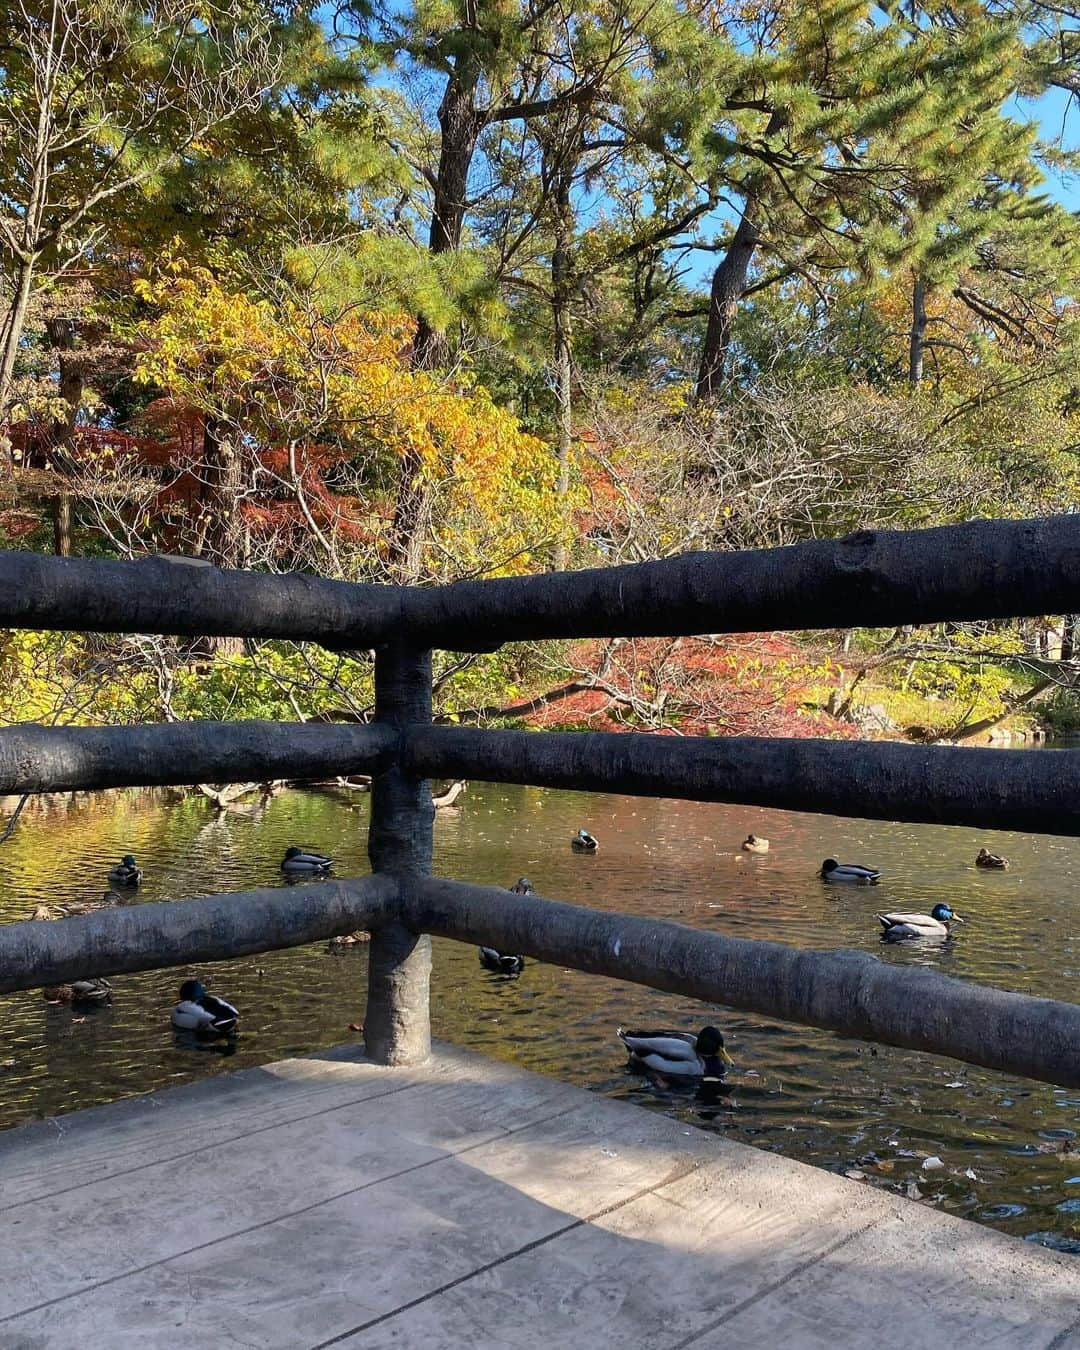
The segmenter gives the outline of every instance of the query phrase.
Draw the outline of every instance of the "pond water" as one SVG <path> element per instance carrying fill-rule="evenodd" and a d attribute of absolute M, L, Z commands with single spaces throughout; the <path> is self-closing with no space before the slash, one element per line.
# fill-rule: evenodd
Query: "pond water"
<path fill-rule="evenodd" d="M 683 1118 L 697 1126 L 875 1183 L 1028 1238 L 1080 1253 L 1080 1092 L 1014 1079 L 925 1055 L 841 1040 L 828 1034 L 701 1006 L 688 1000 L 531 962 L 518 980 L 504 981 L 481 970 L 474 948 L 437 940 L 433 984 L 433 1031 L 451 1042 Z M 814 947 L 859 947 L 898 963 L 925 963 L 951 975 L 1038 995 L 1074 998 L 1080 957 L 1073 910 L 1080 877 L 1080 840 L 860 821 L 683 802 L 476 785 L 436 822 L 436 871 L 458 879 L 508 885 L 524 873 L 549 896 L 673 920 L 720 932 Z M 169 1029 L 169 1011 L 186 970 L 116 977 L 113 1005 L 85 1012 L 47 1005 L 38 991 L 0 998 L 0 1127 L 63 1113 L 113 1099 L 354 1039 L 364 1008 L 365 948 L 331 950 L 322 944 L 219 964 L 199 972 L 242 1011 L 242 1032 L 230 1056 L 178 1045 Z M 339 875 L 366 873 L 367 796 L 294 791 L 217 815 L 205 801 L 162 790 L 45 798 L 31 805 L 0 853 L 0 921 L 27 918 L 37 902 L 100 898 L 109 866 L 130 850 L 147 870 L 138 903 L 282 882 L 278 861 L 290 842 L 317 848 L 339 858 Z M 674 1024 L 697 1030 L 708 1019 L 720 1023 L 735 1061 L 727 1097 L 710 1108 L 629 1075 L 614 1033 L 617 1024 Z M 945 899 L 969 920 L 945 945 L 883 945 L 874 916 L 880 907 L 927 911 Z M 877 888 L 825 887 L 815 873 L 827 855 L 879 866 L 886 878 Z M 972 860 L 981 844 L 1012 858 L 1007 873 L 975 871 Z M 584 825 L 602 844 L 596 856 L 572 854 L 568 838 Z M 737 846 L 750 830 L 772 840 L 767 856 L 744 855 Z"/>

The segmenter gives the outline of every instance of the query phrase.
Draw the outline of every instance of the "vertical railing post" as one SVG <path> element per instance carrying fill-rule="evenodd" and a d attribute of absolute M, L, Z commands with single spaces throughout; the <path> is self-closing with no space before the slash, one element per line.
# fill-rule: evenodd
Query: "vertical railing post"
<path fill-rule="evenodd" d="M 374 930 L 369 950 L 369 973 L 365 1031 L 366 1052 L 377 1064 L 400 1065 L 419 1062 L 430 1054 L 429 990 L 431 962 L 431 937 L 413 932 L 398 921 Z M 407 774 L 400 751 L 373 779 L 368 854 L 374 871 L 404 878 L 431 873 L 434 810 L 428 781 Z M 375 720 L 403 729 L 412 723 L 430 723 L 432 704 L 431 652 L 396 643 L 375 651 Z"/>

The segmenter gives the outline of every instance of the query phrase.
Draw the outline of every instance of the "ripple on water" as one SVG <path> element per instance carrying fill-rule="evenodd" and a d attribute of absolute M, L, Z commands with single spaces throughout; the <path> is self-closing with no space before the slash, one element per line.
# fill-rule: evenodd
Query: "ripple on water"
<path fill-rule="evenodd" d="M 873 1183 L 933 1197 L 946 1207 L 1067 1251 L 1080 1251 L 1070 1197 L 1080 1178 L 1064 1176 L 1063 1153 L 1080 1130 L 1080 1095 L 889 1047 L 872 1046 L 530 961 L 516 982 L 488 978 L 479 968 L 474 947 L 436 941 L 432 1009 L 434 1032 L 452 1041 L 832 1170 L 865 1169 Z M 808 948 L 855 947 L 892 963 L 926 965 L 957 977 L 1071 999 L 1072 899 L 1080 882 L 1080 841 L 837 819 L 713 805 L 480 785 L 469 787 L 459 812 L 436 818 L 436 870 L 443 875 L 505 885 L 526 874 L 544 895 Z M 213 965 L 200 973 L 242 1009 L 242 1033 L 230 1058 L 175 1044 L 167 1018 L 185 969 L 116 977 L 113 1004 L 85 1015 L 46 1006 L 37 992 L 0 998 L 5 1037 L 0 1057 L 0 1126 L 356 1039 L 349 1026 L 364 1020 L 365 949 L 331 953 L 321 944 Z M 293 842 L 335 855 L 341 875 L 366 873 L 367 798 L 294 791 L 218 814 L 204 800 L 157 791 L 82 795 L 33 802 L 0 853 L 0 919 L 26 919 L 38 902 L 100 897 L 109 867 L 131 850 L 147 872 L 134 904 L 281 883 L 280 857 Z M 723 1101 L 706 1106 L 627 1074 L 613 1030 L 621 1022 L 696 1027 L 718 1020 L 736 1062 Z M 884 908 L 926 910 L 947 899 L 969 920 L 955 938 L 939 945 L 882 945 L 874 914 Z M 822 885 L 815 872 L 827 855 L 878 865 L 886 874 L 880 887 L 847 891 Z M 982 875 L 972 865 L 983 843 L 1012 857 L 1011 872 Z M 601 839 L 597 857 L 573 855 L 568 838 L 584 825 Z M 737 845 L 751 831 L 771 838 L 770 854 L 748 861 Z"/>

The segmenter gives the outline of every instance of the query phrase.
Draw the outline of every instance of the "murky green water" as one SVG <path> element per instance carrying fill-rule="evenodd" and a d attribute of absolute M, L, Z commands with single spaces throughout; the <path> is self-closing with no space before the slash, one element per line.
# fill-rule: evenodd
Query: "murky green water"
<path fill-rule="evenodd" d="M 1074 900 L 1080 880 L 1080 841 L 813 817 L 740 808 L 473 785 L 457 809 L 436 819 L 436 868 L 443 876 L 508 885 L 523 872 L 551 897 L 673 919 L 716 931 L 816 947 L 859 946 L 897 963 L 924 962 L 952 975 L 1035 994 L 1075 998 L 1080 949 L 1074 928 Z M 520 980 L 505 982 L 480 970 L 474 949 L 439 941 L 433 984 L 433 1028 L 450 1041 L 659 1109 L 785 1155 L 866 1178 L 1009 1231 L 1080 1251 L 1080 1091 L 1069 1092 L 887 1047 L 873 1047 L 742 1015 L 717 1013 L 736 1061 L 730 1096 L 719 1110 L 659 1091 L 627 1073 L 613 1030 L 618 1023 L 703 1024 L 703 1009 L 691 1001 L 531 962 Z M 146 1090 L 357 1038 L 349 1025 L 363 1019 L 365 949 L 330 952 L 322 945 L 216 965 L 200 973 L 242 1009 L 242 1033 L 231 1056 L 179 1047 L 168 1026 L 182 972 L 159 972 L 116 978 L 114 1004 L 85 1014 L 46 1005 L 38 992 L 0 998 L 0 1126 L 61 1113 Z M 366 872 L 367 798 L 290 791 L 266 803 L 216 815 L 205 801 L 160 791 L 47 799 L 28 811 L 0 853 L 0 920 L 26 918 L 37 902 L 100 897 L 108 865 L 132 850 L 147 871 L 140 902 L 281 882 L 278 862 L 290 842 L 334 853 L 341 874 Z M 946 899 L 970 920 L 945 946 L 885 947 L 873 914 L 880 907 L 926 910 Z M 887 878 L 877 889 L 826 887 L 814 876 L 823 856 L 879 865 Z M 976 872 L 971 861 L 981 843 L 1013 859 L 1007 873 Z M 601 840 L 597 857 L 571 854 L 568 837 L 584 824 Z M 744 856 L 737 844 L 751 830 L 772 840 L 768 856 Z"/>

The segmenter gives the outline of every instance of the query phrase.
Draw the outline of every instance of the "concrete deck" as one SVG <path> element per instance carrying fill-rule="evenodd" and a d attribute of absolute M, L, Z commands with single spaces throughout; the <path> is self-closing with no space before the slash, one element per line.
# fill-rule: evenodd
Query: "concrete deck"
<path fill-rule="evenodd" d="M 442 1046 L 428 1065 L 413 1071 L 371 1067 L 354 1048 L 231 1075 L 0 1134 L 0 1348 L 22 1350 L 70 1346 L 248 1348 L 386 1347 L 694 1350 L 973 1346 L 1080 1350 L 1080 1262 L 811 1168 L 697 1131 L 662 1116 Z"/>

